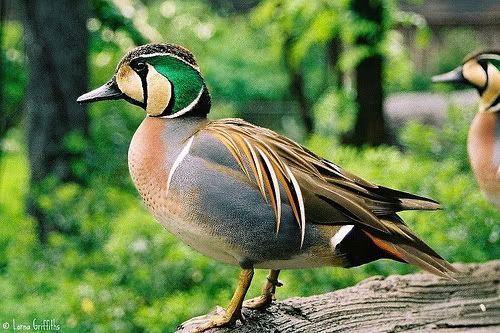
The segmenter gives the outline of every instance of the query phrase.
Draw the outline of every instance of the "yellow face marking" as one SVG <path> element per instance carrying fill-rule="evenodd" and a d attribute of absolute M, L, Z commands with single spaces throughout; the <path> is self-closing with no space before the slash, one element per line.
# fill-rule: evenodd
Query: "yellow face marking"
<path fill-rule="evenodd" d="M 472 59 L 468 61 L 463 65 L 463 74 L 464 78 L 477 87 L 484 87 L 486 83 L 487 79 L 486 73 L 482 67 L 479 64 L 476 59 Z"/>
<path fill-rule="evenodd" d="M 154 67 L 148 64 L 148 73 L 146 78 L 147 86 L 147 91 L 148 95 L 147 99 L 146 112 L 150 115 L 156 116 L 161 114 L 165 110 L 168 105 L 171 98 L 172 91 L 172 87 L 168 79 L 156 71 Z"/>
<path fill-rule="evenodd" d="M 498 69 L 492 64 L 488 64 L 487 70 L 488 72 L 488 84 L 486 88 L 481 97 L 480 106 L 481 111 L 488 111 L 489 107 L 493 104 L 498 97 L 500 93 L 500 73 Z"/>
<path fill-rule="evenodd" d="M 120 67 L 116 75 L 116 81 L 118 86 L 121 91 L 129 97 L 139 102 L 144 103 L 144 94 L 143 90 L 142 83 L 140 76 L 127 64 Z"/>

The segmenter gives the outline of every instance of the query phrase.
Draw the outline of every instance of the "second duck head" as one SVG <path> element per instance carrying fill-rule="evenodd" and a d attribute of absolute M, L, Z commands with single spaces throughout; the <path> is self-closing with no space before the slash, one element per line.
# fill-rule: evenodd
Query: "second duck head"
<path fill-rule="evenodd" d="M 468 84 L 476 88 L 480 96 L 480 105 L 479 107 L 481 112 L 494 112 L 500 110 L 500 51 L 484 51 L 468 57 L 464 60 L 463 64 L 450 72 L 434 76 L 432 79 L 433 82 L 439 82 L 462 83 Z"/>

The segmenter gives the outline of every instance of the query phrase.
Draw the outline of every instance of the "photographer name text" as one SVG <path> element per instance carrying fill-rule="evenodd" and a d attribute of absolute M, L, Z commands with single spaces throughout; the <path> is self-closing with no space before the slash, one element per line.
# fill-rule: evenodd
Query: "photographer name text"
<path fill-rule="evenodd" d="M 1 325 L 2 330 L 16 331 L 59 331 L 61 328 L 55 319 L 44 319 L 42 320 L 34 318 L 31 322 L 20 322 L 13 319 L 9 322 L 5 320 Z"/>

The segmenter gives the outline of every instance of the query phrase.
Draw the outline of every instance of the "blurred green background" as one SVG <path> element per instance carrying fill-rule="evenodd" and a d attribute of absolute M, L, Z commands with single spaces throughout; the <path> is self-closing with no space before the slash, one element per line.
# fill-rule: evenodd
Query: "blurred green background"
<path fill-rule="evenodd" d="M 274 129 L 301 142 L 320 155 L 373 182 L 440 200 L 445 209 L 437 212 L 406 212 L 401 214 L 415 232 L 444 257 L 453 262 L 482 262 L 500 257 L 500 213 L 481 196 L 468 164 L 466 149 L 467 130 L 476 110 L 476 93 L 462 92 L 466 98 L 452 98 L 450 87 L 431 87 L 430 75 L 455 68 L 470 51 L 498 46 L 498 17 L 490 22 L 485 19 L 489 0 L 478 6 L 476 1 L 436 1 L 449 9 L 438 13 L 422 1 L 375 1 L 381 14 L 378 24 L 366 19 L 355 5 L 364 1 L 255 0 L 251 1 L 151 0 L 89 0 L 85 10 L 88 68 L 82 63 L 72 64 L 89 74 L 89 88 L 109 80 L 120 57 L 134 45 L 156 40 L 182 44 L 195 54 L 214 98 L 210 118 L 237 117 Z M 41 41 L 26 38 L 30 23 L 36 19 L 25 13 L 32 1 L 1 1 L 0 215 L 0 322 L 31 323 L 33 319 L 56 319 L 62 331 L 95 332 L 169 332 L 186 319 L 208 312 L 217 304 L 226 306 L 234 290 L 238 268 L 224 266 L 191 250 L 157 224 L 141 203 L 128 175 L 127 152 L 129 141 L 145 113 L 123 101 L 99 103 L 88 107 L 84 130 L 67 130 L 57 144 L 64 153 L 68 178 L 51 169 L 35 180 L 36 164 L 29 163 L 29 137 L 42 134 L 25 106 L 28 100 L 43 109 L 45 101 L 38 101 L 32 85 L 46 85 L 26 70 L 37 58 L 26 56 Z M 328 268 L 282 272 L 283 287 L 278 290 L 277 299 L 322 293 L 352 285 L 368 276 L 415 272 L 414 267 L 384 260 L 352 269 Z M 385 131 L 382 142 L 355 142 L 358 111 L 363 113 L 356 89 L 356 71 L 364 60 L 376 56 L 384 61 L 381 81 L 385 96 Z M 257 273 L 248 297 L 258 294 L 267 271 Z M 425 109 L 422 104 L 431 89 L 438 102 Z M 474 6 L 474 25 L 458 14 Z M 55 131 L 57 123 L 47 127 Z"/>

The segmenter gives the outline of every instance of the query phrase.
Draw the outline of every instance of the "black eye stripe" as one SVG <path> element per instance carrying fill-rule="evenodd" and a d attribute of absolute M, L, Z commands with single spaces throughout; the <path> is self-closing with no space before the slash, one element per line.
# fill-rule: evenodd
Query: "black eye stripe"
<path fill-rule="evenodd" d="M 147 70 L 140 73 L 138 73 L 141 79 L 142 86 L 143 92 L 144 105 L 147 105 L 148 95 L 147 77 Z"/>
<path fill-rule="evenodd" d="M 130 67 L 138 74 L 142 82 L 144 93 L 146 96 L 147 86 L 146 79 L 148 72 L 148 67 L 146 63 L 141 60 L 138 60 L 138 61 L 130 63 Z M 138 64 L 143 64 L 138 66 Z"/>
<path fill-rule="evenodd" d="M 487 73 L 488 62 L 486 61 L 478 61 L 479 64 L 486 73 Z"/>

